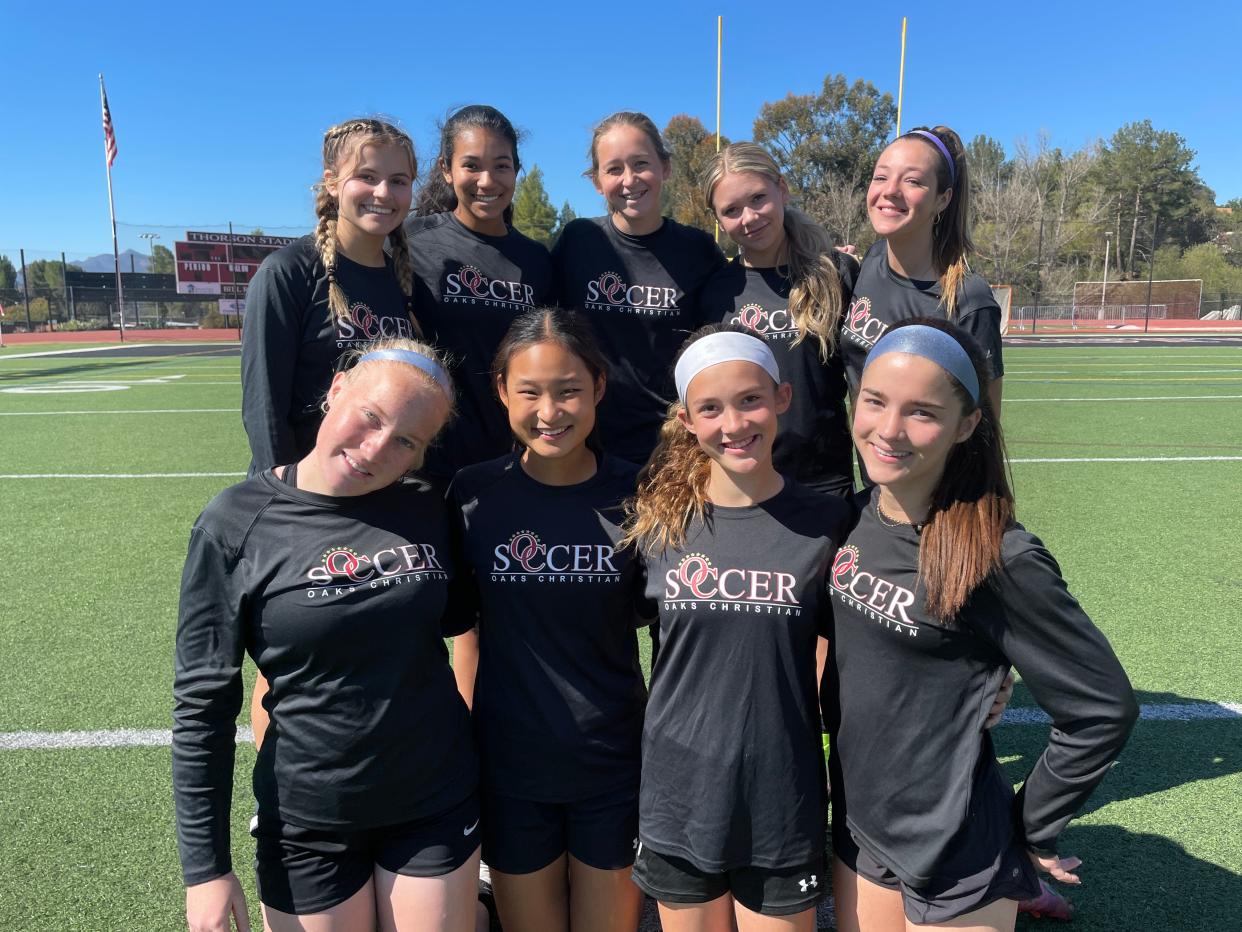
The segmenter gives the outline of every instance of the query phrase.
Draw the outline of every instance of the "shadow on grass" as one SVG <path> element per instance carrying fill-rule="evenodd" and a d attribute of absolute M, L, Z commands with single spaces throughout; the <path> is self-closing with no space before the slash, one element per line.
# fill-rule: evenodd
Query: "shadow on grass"
<path fill-rule="evenodd" d="M 1089 813 L 1111 802 L 1139 798 L 1203 780 L 1210 780 L 1242 771 L 1242 718 L 1204 718 L 1185 721 L 1162 721 L 1140 720 L 1118 762 L 1092 796 L 1082 812 Z M 1024 778 L 1047 743 L 1048 729 L 1042 726 L 1001 724 L 993 733 L 997 756 L 1003 759 L 1017 755 L 1017 759 L 1006 764 L 1006 773 L 1015 784 Z M 1211 704 L 1169 693 L 1138 691 L 1136 696 L 1141 706 Z M 1012 706 L 1034 706 L 1029 694 L 1020 683 L 1015 689 Z"/>
<path fill-rule="evenodd" d="M 1075 852 L 1083 854 L 1082 887 L 1059 887 L 1075 904 L 1076 916 L 1071 928 L 1077 932 L 1101 930 L 1136 930 L 1200 932 L 1237 928 L 1238 904 L 1242 903 L 1242 875 L 1188 854 L 1183 847 L 1163 836 L 1132 832 L 1119 827 L 1090 825 L 1072 828 Z M 1017 924 L 1018 930 L 1048 930 L 1061 924 L 1022 917 Z"/>
<path fill-rule="evenodd" d="M 1139 722 L 1117 763 L 1079 815 L 1091 814 L 1114 802 L 1127 807 L 1116 818 L 1139 832 L 1118 826 L 1072 822 L 1063 837 L 1062 853 L 1083 857 L 1083 887 L 1059 887 L 1076 905 L 1078 912 L 1072 928 L 1080 930 L 1201 930 L 1237 928 L 1237 909 L 1242 900 L 1242 874 L 1188 853 L 1179 840 L 1213 852 L 1222 852 L 1226 861 L 1242 862 L 1242 834 L 1237 831 L 1237 804 L 1228 785 L 1208 786 L 1208 782 L 1242 772 L 1242 720 L 1231 718 Z M 1015 784 L 1024 778 L 1047 743 L 1047 728 L 1004 724 L 994 731 L 994 741 L 1008 775 Z M 1142 706 L 1190 704 L 1197 701 L 1167 693 L 1138 692 Z M 1050 924 L 1024 919 L 1017 924 L 1020 930 L 1047 929 Z M 1204 786 L 1160 800 L 1160 794 L 1196 783 Z M 1014 705 L 1029 705 L 1029 695 L 1016 694 Z"/>

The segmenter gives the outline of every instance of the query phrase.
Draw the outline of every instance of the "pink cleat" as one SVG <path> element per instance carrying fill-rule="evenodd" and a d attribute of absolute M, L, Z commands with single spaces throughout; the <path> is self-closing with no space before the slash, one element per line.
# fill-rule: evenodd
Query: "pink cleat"
<path fill-rule="evenodd" d="M 1066 921 L 1072 920 L 1074 912 L 1074 907 L 1068 900 L 1049 886 L 1047 882 L 1040 879 L 1040 894 L 1035 898 L 1019 901 L 1018 913 L 1026 913 L 1035 918 L 1045 918 Z"/>

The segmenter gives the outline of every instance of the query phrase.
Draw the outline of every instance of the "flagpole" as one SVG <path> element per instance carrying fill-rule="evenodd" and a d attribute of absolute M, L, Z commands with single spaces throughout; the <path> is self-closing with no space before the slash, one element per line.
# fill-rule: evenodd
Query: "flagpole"
<path fill-rule="evenodd" d="M 904 63 L 906 48 L 907 18 L 903 16 L 902 20 L 901 41 L 901 50 L 899 70 L 899 87 L 897 107 L 896 133 L 897 137 L 901 135 L 901 127 L 902 109 L 904 85 Z"/>
<path fill-rule="evenodd" d="M 108 149 L 108 142 L 105 137 L 105 160 L 109 206 L 114 254 L 114 265 L 116 280 L 117 303 L 120 328 L 120 341 L 124 343 L 125 337 L 124 308 L 118 243 L 111 173 L 111 162 Z M 101 111 L 107 112 L 106 96 L 103 75 L 99 73 L 101 101 Z"/>
<path fill-rule="evenodd" d="M 716 80 L 716 152 L 719 153 L 721 148 L 721 90 L 722 56 L 723 15 L 718 15 L 717 59 Z M 715 221 L 715 240 L 719 242 L 719 222 Z"/>

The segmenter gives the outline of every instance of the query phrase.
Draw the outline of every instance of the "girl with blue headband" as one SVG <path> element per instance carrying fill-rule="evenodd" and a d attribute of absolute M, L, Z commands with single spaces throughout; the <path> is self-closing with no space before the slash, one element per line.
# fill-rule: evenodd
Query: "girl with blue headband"
<path fill-rule="evenodd" d="M 970 333 L 983 350 L 988 363 L 993 407 L 999 416 L 1003 370 L 1000 333 L 1000 311 L 987 282 L 968 267 L 975 248 L 970 236 L 969 196 L 970 180 L 965 148 L 956 132 L 945 126 L 920 127 L 897 138 L 878 157 L 866 195 L 867 214 L 878 239 L 864 257 L 849 307 L 840 326 L 841 346 L 851 398 L 857 394 L 863 366 L 868 353 L 887 330 L 900 321 L 918 316 L 950 320 Z"/>
<path fill-rule="evenodd" d="M 441 619 L 454 569 L 442 497 L 405 474 L 417 468 L 453 408 L 453 390 L 443 361 L 426 344 L 398 338 L 369 346 L 354 365 L 332 377 L 314 447 L 297 461 L 259 473 L 215 496 L 193 526 L 181 586 L 174 681 L 173 782 L 188 926 L 193 929 L 249 928 L 245 899 L 231 863 L 229 825 L 243 657 L 248 653 L 271 686 L 263 701 L 271 722 L 254 766 L 256 869 L 265 926 L 275 932 L 308 928 L 414 928 L 462 932 L 474 929 L 479 852 L 477 769 L 467 708 L 457 691 L 442 640 Z"/>
<path fill-rule="evenodd" d="M 832 611 L 830 662 L 822 695 L 824 717 L 831 733 L 832 826 L 837 924 L 842 931 L 885 932 L 918 926 L 1013 930 L 1019 901 L 1039 894 L 1038 871 L 1075 884 L 1078 859 L 1057 854 L 1058 837 L 1118 756 L 1139 711 L 1127 678 L 1108 642 L 1069 593 L 1057 564 L 1038 538 L 1016 523 L 1002 436 L 989 391 L 988 365 L 971 337 L 944 320 L 918 319 L 897 324 L 878 340 L 863 368 L 853 419 L 853 439 L 874 487 L 856 497 L 859 518 L 827 575 Z M 991 696 L 1012 664 L 1053 722 L 1050 740 L 1016 798 L 995 757 L 990 735 L 981 727 Z"/>

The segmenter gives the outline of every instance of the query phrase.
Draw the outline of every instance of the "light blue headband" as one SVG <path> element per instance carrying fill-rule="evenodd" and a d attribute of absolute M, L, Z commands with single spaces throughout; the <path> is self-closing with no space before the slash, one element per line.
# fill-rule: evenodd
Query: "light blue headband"
<path fill-rule="evenodd" d="M 944 331 L 922 324 L 913 324 L 889 330 L 875 345 L 868 355 L 863 368 L 864 374 L 869 365 L 881 355 L 896 352 L 920 356 L 937 364 L 960 383 L 977 406 L 980 399 L 980 388 L 977 374 L 969 356 L 957 340 Z"/>
<path fill-rule="evenodd" d="M 452 383 L 445 369 L 433 359 L 416 351 L 401 349 L 385 349 L 367 352 L 360 357 L 359 363 L 375 361 L 394 361 L 401 362 L 414 366 L 429 375 L 451 401 L 453 397 Z"/>

